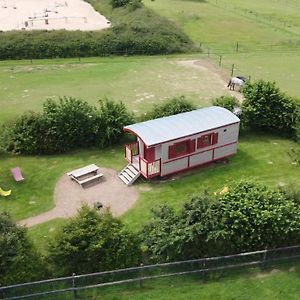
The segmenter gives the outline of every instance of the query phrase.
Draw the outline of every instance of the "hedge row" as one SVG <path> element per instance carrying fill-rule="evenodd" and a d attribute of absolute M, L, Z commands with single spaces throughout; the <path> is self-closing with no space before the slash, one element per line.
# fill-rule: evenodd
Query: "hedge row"
<path fill-rule="evenodd" d="M 6 124 L 1 128 L 0 143 L 0 147 L 3 151 L 8 152 L 28 154 L 46 154 L 59 153 L 78 148 L 86 148 L 95 146 L 101 148 L 111 144 L 119 142 L 123 135 L 123 127 L 133 122 L 133 116 L 127 110 L 123 103 L 116 103 L 106 99 L 99 102 L 99 107 L 90 106 L 87 102 L 77 99 L 64 97 L 58 103 L 51 100 L 47 100 L 41 113 L 28 112 L 19 117 L 16 121 Z"/>
<path fill-rule="evenodd" d="M 157 15 L 152 11 L 142 6 L 133 9 L 129 6 L 124 8 L 124 7 L 113 9 L 109 17 L 114 24 L 111 28 L 100 31 L 93 31 L 89 32 L 60 30 L 54 31 L 20 31 L 0 32 L 0 59 L 27 59 L 81 57 L 117 55 L 133 55 L 137 54 L 146 55 L 176 53 L 186 52 L 194 48 L 192 41 L 173 23 Z M 111 7 L 107 2 L 107 7 Z"/>

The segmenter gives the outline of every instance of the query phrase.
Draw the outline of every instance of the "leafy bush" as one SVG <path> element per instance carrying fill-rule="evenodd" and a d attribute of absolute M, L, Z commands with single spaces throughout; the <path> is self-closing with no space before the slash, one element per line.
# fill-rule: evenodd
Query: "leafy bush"
<path fill-rule="evenodd" d="M 152 221 L 145 225 L 141 234 L 146 251 L 151 261 L 160 262 L 197 258 L 207 256 L 213 256 L 216 251 L 216 246 L 214 235 L 216 225 L 213 223 L 217 220 L 214 215 L 215 207 L 213 202 L 205 195 L 195 197 L 190 201 L 185 203 L 182 209 L 177 213 L 171 208 L 165 205 L 151 211 L 153 215 Z"/>
<path fill-rule="evenodd" d="M 183 208 L 177 213 L 171 208 L 164 206 L 154 211 L 152 221 L 145 225 L 141 234 L 149 258 L 153 261 L 167 261 L 197 258 L 207 256 L 232 254 L 244 251 L 249 251 L 274 247 L 285 246 L 300 243 L 300 208 L 297 198 L 251 180 L 245 180 L 230 184 L 228 192 L 219 197 L 218 201 L 211 196 L 205 195 L 195 197 L 190 201 L 184 204 Z"/>
<path fill-rule="evenodd" d="M 129 0 L 111 0 L 111 4 L 113 8 L 125 6 L 131 1 Z"/>
<path fill-rule="evenodd" d="M 243 92 L 245 99 L 242 106 L 243 116 L 243 121 L 245 125 L 251 128 L 256 128 L 275 132 L 281 134 L 286 134 L 296 138 L 297 132 L 297 128 L 300 118 L 299 107 L 296 101 L 292 98 L 279 91 L 279 88 L 275 86 L 275 83 L 267 82 L 260 80 L 253 83 L 247 82 L 243 88 Z"/>
<path fill-rule="evenodd" d="M 33 245 L 29 240 L 26 229 L 18 226 L 13 222 L 8 214 L 3 211 L 0 215 L 0 285 L 6 285 L 20 283 L 40 279 L 47 274 L 47 273 L 41 259 Z"/>
<path fill-rule="evenodd" d="M 98 127 L 101 134 L 101 140 L 99 144 L 103 146 L 110 145 L 119 142 L 121 137 L 123 136 L 123 127 L 129 124 L 134 122 L 133 115 L 128 112 L 125 106 L 122 102 L 116 103 L 107 99 L 99 101 L 100 105 L 100 109 L 98 111 L 98 122 L 99 126 Z"/>
<path fill-rule="evenodd" d="M 77 216 L 72 219 L 57 233 L 56 237 L 52 239 L 49 245 L 48 258 L 53 267 L 55 274 L 60 276 L 65 275 L 89 273 L 128 267 L 137 265 L 141 258 L 141 253 L 138 240 L 136 236 L 125 228 L 121 221 L 113 217 L 109 212 L 104 212 L 99 215 L 96 211 L 86 206 L 82 207 Z"/>
<path fill-rule="evenodd" d="M 99 109 L 90 105 L 86 102 L 78 99 L 63 97 L 57 103 L 52 100 L 47 100 L 44 105 L 42 114 L 27 113 L 16 120 L 16 122 L 4 125 L 1 134 L 1 148 L 9 152 L 29 154 L 47 154 L 65 152 L 72 149 L 81 148 L 85 148 L 93 146 L 98 146 L 103 147 L 118 142 L 123 134 L 123 127 L 133 122 L 133 116 L 126 109 L 123 103 L 115 103 L 109 100 L 100 101 L 100 105 Z"/>
<path fill-rule="evenodd" d="M 185 99 L 184 95 L 179 97 L 175 97 L 170 99 L 163 103 L 158 105 L 154 105 L 154 108 L 143 116 L 143 120 L 147 120 L 174 115 L 185 112 L 191 111 L 197 108 L 194 105 Z"/>
<path fill-rule="evenodd" d="M 233 112 L 234 109 L 238 107 L 238 108 L 240 107 L 240 103 L 239 103 L 238 99 L 233 96 L 221 96 L 219 97 L 214 99 L 213 101 L 213 105 L 223 107 L 227 109 L 232 112 Z"/>
<path fill-rule="evenodd" d="M 230 185 L 229 192 L 222 195 L 220 201 L 220 229 L 225 232 L 224 239 L 228 248 L 232 252 L 251 251 L 249 250 L 263 249 L 267 247 L 274 247 L 291 245 L 300 242 L 300 210 L 298 205 L 293 201 L 285 197 L 280 191 L 272 189 L 264 185 L 254 181 L 248 180 L 243 180 Z"/>

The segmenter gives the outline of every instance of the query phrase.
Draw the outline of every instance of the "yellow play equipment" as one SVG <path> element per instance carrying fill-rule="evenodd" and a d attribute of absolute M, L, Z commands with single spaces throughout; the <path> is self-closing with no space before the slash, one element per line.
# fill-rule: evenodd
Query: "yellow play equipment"
<path fill-rule="evenodd" d="M 222 195 L 228 192 L 229 191 L 229 187 L 228 186 L 224 186 L 222 190 L 219 192 L 215 192 L 214 195 Z"/>
<path fill-rule="evenodd" d="M 222 195 L 228 192 L 229 190 L 228 186 L 224 186 L 224 187 L 220 192 L 219 194 Z"/>
<path fill-rule="evenodd" d="M 5 191 L 0 187 L 0 195 L 3 196 L 9 196 L 11 194 L 11 190 Z"/>

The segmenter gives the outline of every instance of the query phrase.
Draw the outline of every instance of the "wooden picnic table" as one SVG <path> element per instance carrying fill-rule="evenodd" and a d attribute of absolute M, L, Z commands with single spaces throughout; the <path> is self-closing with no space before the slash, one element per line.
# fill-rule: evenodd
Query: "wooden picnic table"
<path fill-rule="evenodd" d="M 98 173 L 96 172 L 100 169 L 99 168 L 97 165 L 93 164 L 86 166 L 72 171 L 68 173 L 67 174 L 72 177 L 77 178 L 93 173 Z"/>
<path fill-rule="evenodd" d="M 76 169 L 72 171 L 67 173 L 71 178 L 81 185 L 100 178 L 104 175 L 101 173 L 97 173 L 99 169 L 98 165 L 92 164 L 82 168 Z M 86 177 L 89 175 L 94 175 L 92 176 Z M 82 180 L 81 177 L 84 177 Z"/>

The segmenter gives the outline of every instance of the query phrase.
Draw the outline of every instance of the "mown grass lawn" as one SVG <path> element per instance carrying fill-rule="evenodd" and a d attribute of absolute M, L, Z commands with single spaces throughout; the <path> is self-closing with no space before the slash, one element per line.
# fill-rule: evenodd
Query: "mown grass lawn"
<path fill-rule="evenodd" d="M 183 202 L 190 199 L 193 195 L 201 193 L 205 190 L 212 193 L 220 189 L 234 180 L 250 177 L 274 187 L 284 184 L 293 186 L 296 190 L 300 188 L 300 168 L 293 164 L 287 152 L 292 148 L 298 147 L 295 143 L 286 139 L 264 134 L 252 134 L 241 136 L 238 148 L 238 153 L 230 159 L 228 164 L 216 163 L 168 178 L 164 180 L 155 179 L 151 181 L 140 180 L 135 186 L 140 191 L 140 196 L 134 207 L 120 218 L 131 228 L 138 231 L 151 217 L 151 209 L 162 204 L 167 204 L 177 209 L 181 206 Z M 1 198 L 1 209 L 10 211 L 14 219 L 18 220 L 40 213 L 53 207 L 53 191 L 55 183 L 67 170 L 91 163 L 96 163 L 104 167 L 114 168 L 120 170 L 125 164 L 122 147 L 112 149 L 77 152 L 73 154 L 45 158 L 31 157 L 21 157 L 5 159 L 0 171 L 1 185 L 6 188 L 12 188 L 13 193 L 10 199 Z M 39 247 L 43 250 L 44 246 L 57 228 L 65 220 L 54 220 L 33 227 L 29 230 L 33 238 L 38 241 Z M 24 170 L 24 176 L 30 175 L 24 182 L 19 185 L 13 184 L 8 171 L 10 166 L 19 164 Z M 50 171 L 44 171 L 50 166 Z M 35 201 L 31 205 L 30 201 Z"/>
<path fill-rule="evenodd" d="M 1 197 L 1 211 L 6 210 L 10 212 L 14 220 L 18 220 L 33 216 L 50 209 L 54 206 L 53 195 L 55 185 L 59 178 L 69 171 L 92 163 L 96 163 L 100 166 L 119 170 L 124 166 L 125 162 L 123 159 L 123 148 L 119 146 L 103 150 L 90 150 L 74 152 L 64 155 L 40 156 L 21 156 L 3 155 L 0 157 L 1 161 L 0 178 L 0 186 L 5 190 L 12 189 L 12 194 L 8 197 Z M 20 166 L 25 180 L 19 183 L 15 183 L 9 171 L 14 166 Z"/>

